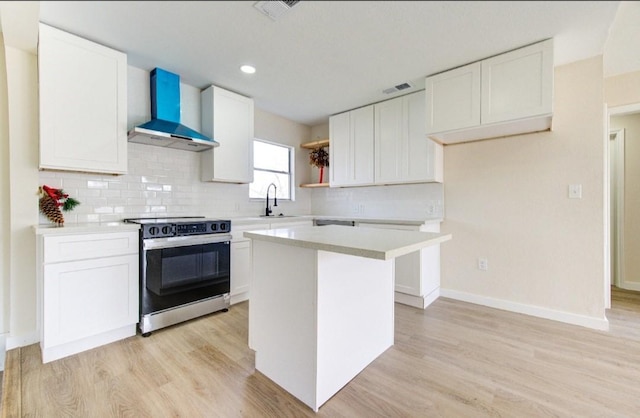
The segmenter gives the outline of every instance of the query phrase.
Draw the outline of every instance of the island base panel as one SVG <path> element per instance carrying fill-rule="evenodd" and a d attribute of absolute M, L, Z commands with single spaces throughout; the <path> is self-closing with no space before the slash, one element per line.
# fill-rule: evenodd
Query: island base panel
<path fill-rule="evenodd" d="M 382 353 L 393 344 L 394 309 L 393 304 L 393 284 L 394 260 L 377 260 L 254 240 L 252 244 L 254 272 L 250 313 L 250 338 L 256 354 L 256 369 L 268 377 L 315 411 Z"/>
<path fill-rule="evenodd" d="M 317 344 L 318 348 L 317 363 L 317 398 L 318 406 L 322 405 L 394 343 L 394 260 L 377 260 L 322 251 L 318 251 L 318 321 Z"/>

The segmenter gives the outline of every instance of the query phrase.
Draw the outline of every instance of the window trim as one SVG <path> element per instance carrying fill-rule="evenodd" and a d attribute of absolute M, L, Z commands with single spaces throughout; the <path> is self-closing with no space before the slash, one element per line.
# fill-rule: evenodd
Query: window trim
<path fill-rule="evenodd" d="M 274 170 L 255 168 L 253 161 L 252 161 L 251 165 L 252 175 L 255 170 L 280 174 L 289 174 L 289 182 L 290 198 L 278 198 L 279 200 L 295 202 L 295 147 L 287 144 L 277 142 L 254 137 L 252 141 L 256 141 L 289 149 L 289 173 L 276 170 Z M 253 197 L 249 196 L 249 201 L 264 201 L 265 197 Z M 250 194 L 250 187 L 249 192 Z"/>

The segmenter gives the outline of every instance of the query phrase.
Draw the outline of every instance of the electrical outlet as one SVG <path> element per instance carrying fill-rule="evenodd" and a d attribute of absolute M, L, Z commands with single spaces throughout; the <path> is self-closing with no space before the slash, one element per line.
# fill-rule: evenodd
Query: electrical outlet
<path fill-rule="evenodd" d="M 488 262 L 487 258 L 478 258 L 478 269 L 483 271 L 487 271 L 488 269 Z"/>
<path fill-rule="evenodd" d="M 360 213 L 359 212 L 360 208 L 358 204 L 354 204 L 352 210 L 354 214 Z"/>
<path fill-rule="evenodd" d="M 360 204 L 359 207 L 359 212 L 357 213 L 364 214 L 365 210 L 365 206 L 364 204 Z"/>
<path fill-rule="evenodd" d="M 580 184 L 570 184 L 569 186 L 568 197 L 572 199 L 581 199 L 582 197 L 582 185 Z"/>

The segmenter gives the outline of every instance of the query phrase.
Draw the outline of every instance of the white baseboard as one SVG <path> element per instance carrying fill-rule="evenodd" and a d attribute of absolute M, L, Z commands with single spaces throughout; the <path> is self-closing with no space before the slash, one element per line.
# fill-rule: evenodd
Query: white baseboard
<path fill-rule="evenodd" d="M 424 309 L 436 300 L 440 295 L 439 287 L 433 291 L 429 295 L 423 296 L 419 296 L 411 295 L 404 293 L 395 291 L 395 302 L 414 307 Z"/>
<path fill-rule="evenodd" d="M 231 305 L 245 301 L 249 299 L 249 292 L 243 292 L 243 293 L 232 295 L 230 297 L 230 305 Z"/>
<path fill-rule="evenodd" d="M 606 317 L 600 318 L 564 312 L 532 305 L 528 305 L 509 301 L 501 299 L 497 299 L 469 293 L 448 289 L 440 289 L 441 296 L 453 299 L 499 309 L 533 316 L 585 327 L 593 329 L 607 331 L 609 328 L 609 323 Z"/>
<path fill-rule="evenodd" d="M 136 324 L 132 324 L 120 328 L 105 332 L 78 340 L 50 347 L 43 348 L 41 343 L 42 357 L 42 362 L 46 363 L 104 345 L 136 335 Z"/>
<path fill-rule="evenodd" d="M 638 291 L 640 291 L 640 282 L 633 282 L 625 281 L 619 285 L 619 288 L 627 290 Z"/>
<path fill-rule="evenodd" d="M 6 343 L 6 350 L 11 350 L 15 348 L 22 347 L 33 344 L 38 343 L 40 340 L 39 331 L 34 331 L 29 333 L 18 336 L 7 336 Z"/>
<path fill-rule="evenodd" d="M 0 371 L 4 371 L 5 366 L 6 350 L 6 342 L 7 334 L 0 334 Z"/>

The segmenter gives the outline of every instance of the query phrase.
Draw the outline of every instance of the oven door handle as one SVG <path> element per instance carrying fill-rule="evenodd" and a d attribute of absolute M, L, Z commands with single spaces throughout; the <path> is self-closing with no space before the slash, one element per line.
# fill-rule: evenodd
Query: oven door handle
<path fill-rule="evenodd" d="M 214 235 L 186 236 L 146 239 L 142 241 L 142 249 L 147 250 L 180 247 L 198 245 L 217 243 L 230 243 L 231 239 L 231 234 L 216 234 Z"/>

